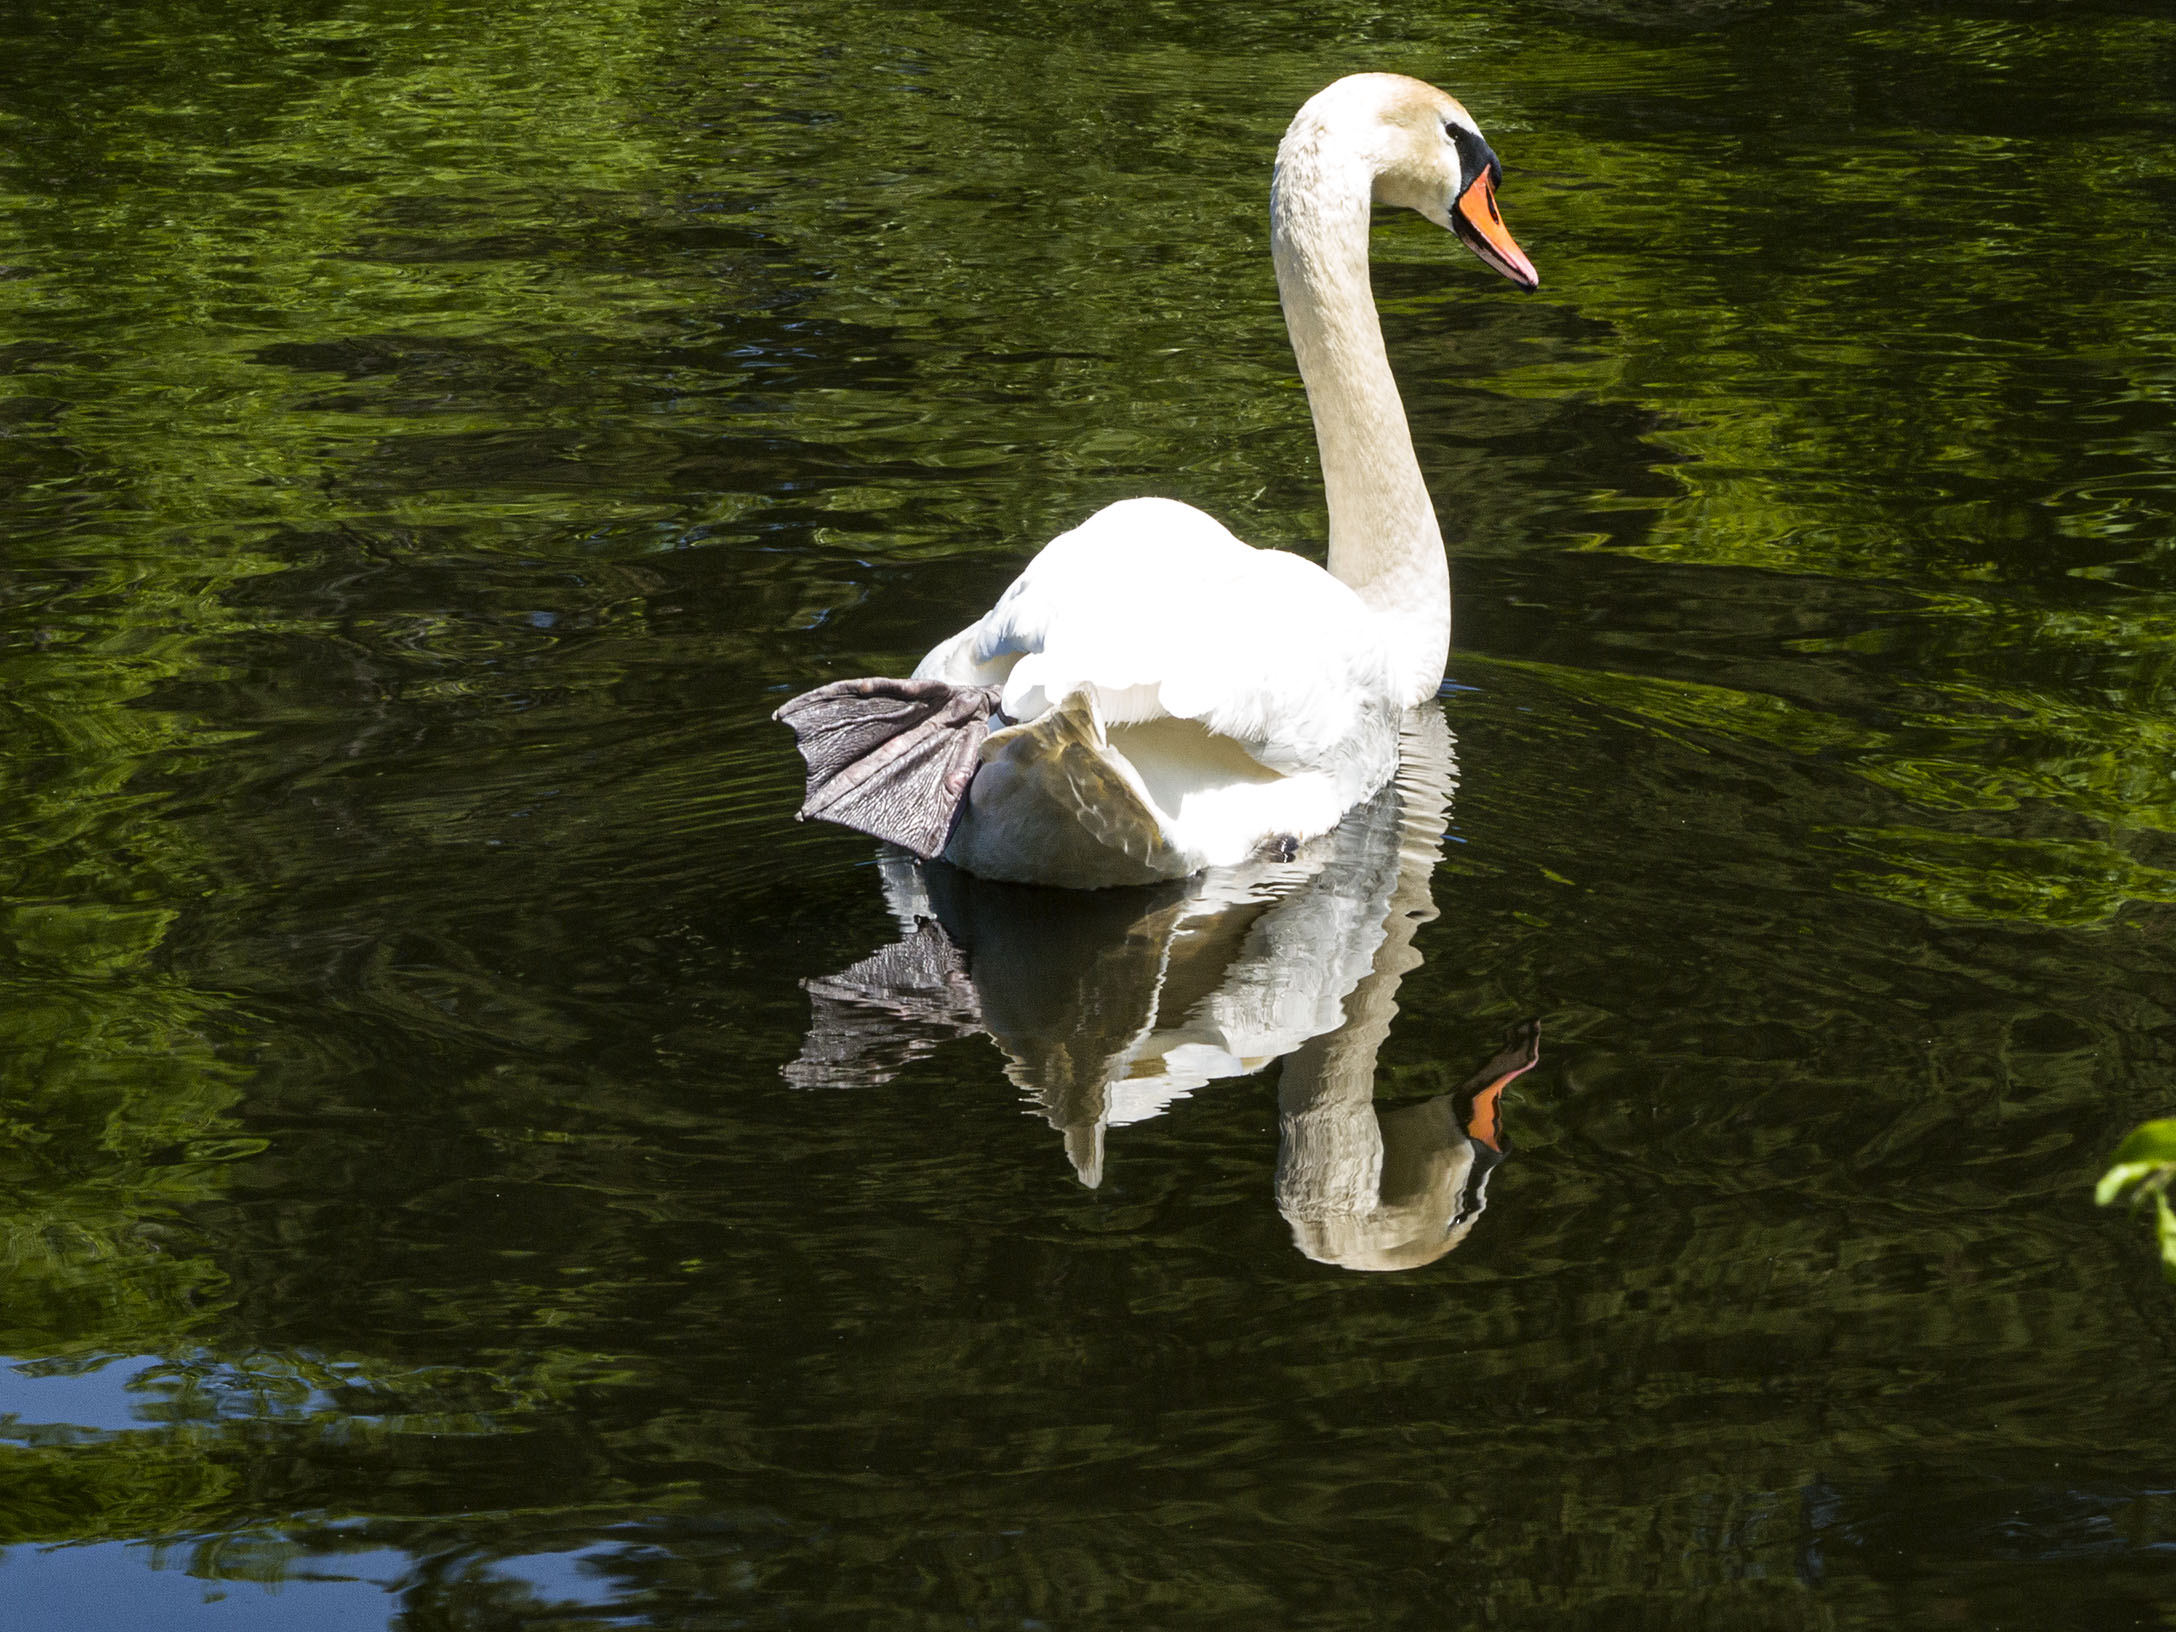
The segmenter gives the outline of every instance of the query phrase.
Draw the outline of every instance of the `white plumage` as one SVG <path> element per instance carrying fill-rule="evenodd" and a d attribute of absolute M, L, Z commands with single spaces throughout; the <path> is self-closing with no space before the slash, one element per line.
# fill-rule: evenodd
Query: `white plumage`
<path fill-rule="evenodd" d="M 1528 289 L 1539 280 L 1503 226 L 1493 195 L 1500 168 L 1463 107 L 1439 90 L 1403 76 L 1368 74 L 1337 81 L 1302 107 L 1281 142 L 1272 192 L 1272 247 L 1284 308 L 1314 417 L 1330 515 L 1329 570 L 1290 553 L 1252 549 L 1197 508 L 1151 497 L 1114 504 L 1045 546 L 985 616 L 927 654 L 910 680 L 839 681 L 785 705 L 811 769 L 805 815 L 825 816 L 992 878 L 1086 888 L 1157 881 L 1292 848 L 1329 830 L 1395 772 L 1400 716 L 1436 692 L 1449 646 L 1451 593 L 1442 542 L 1383 345 L 1366 266 L 1372 205 L 1405 205 L 1455 231 L 1486 263 Z"/>
<path fill-rule="evenodd" d="M 1328 831 L 1345 811 L 1378 789 L 1395 767 L 1399 704 L 1368 612 L 1351 589 L 1299 555 L 1248 547 L 1209 515 L 1174 500 L 1138 499 L 1112 505 L 1046 547 L 985 616 L 923 658 L 915 677 L 999 688 L 1001 713 L 1009 721 L 1038 723 L 1073 699 L 1103 760 L 1154 818 L 1157 840 L 1113 847 L 1106 838 L 1072 858 L 1068 883 L 1134 883 L 1242 861 L 1270 838 L 1303 839 Z M 1042 737 L 1031 765 L 1015 769 L 1002 731 L 994 733 L 948 856 L 985 876 L 1049 880 L 1049 864 L 1017 851 L 1051 846 L 1036 809 L 1050 794 Z M 1058 778 L 1060 812 L 1076 783 Z M 1112 811 L 1110 826 L 1124 828 L 1133 812 Z"/>

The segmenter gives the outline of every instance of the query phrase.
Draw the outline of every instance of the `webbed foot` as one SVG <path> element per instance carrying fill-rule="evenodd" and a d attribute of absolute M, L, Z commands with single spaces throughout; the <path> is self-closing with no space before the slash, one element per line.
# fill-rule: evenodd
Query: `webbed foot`
<path fill-rule="evenodd" d="M 927 860 L 942 853 L 964 801 L 999 697 L 996 688 L 953 685 L 939 680 L 866 678 L 833 683 L 794 697 L 773 715 L 792 729 L 808 768 L 806 797 L 796 819 L 824 819 L 901 846 Z"/>

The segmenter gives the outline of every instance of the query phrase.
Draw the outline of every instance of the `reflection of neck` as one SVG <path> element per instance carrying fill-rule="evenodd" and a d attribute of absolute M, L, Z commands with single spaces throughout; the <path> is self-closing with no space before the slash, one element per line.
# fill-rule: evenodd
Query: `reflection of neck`
<path fill-rule="evenodd" d="M 1451 612 L 1449 571 L 1438 523 L 1412 444 L 1409 426 L 1386 354 L 1369 278 L 1368 243 L 1373 177 L 1366 164 L 1318 127 L 1293 130 L 1281 148 L 1272 195 L 1272 251 L 1286 319 L 1313 415 L 1329 513 L 1329 567 L 1382 621 L 1407 706 L 1434 696 L 1448 656 Z"/>
<path fill-rule="evenodd" d="M 1411 943 L 1419 926 L 1437 917 L 1429 885 L 1441 852 L 1452 777 L 1448 732 L 1440 708 L 1430 707 L 1410 714 L 1401 744 L 1400 870 L 1384 914 L 1384 934 L 1370 969 L 1344 1001 L 1345 1024 L 1304 1044 L 1288 1057 L 1279 1084 L 1281 1138 L 1277 1180 L 1278 1201 L 1308 1255 L 1357 1268 L 1403 1268 L 1409 1255 L 1398 1248 L 1426 1232 L 1406 1210 L 1383 1207 L 1384 1132 L 1372 1106 L 1376 1061 L 1397 1012 L 1396 995 L 1403 976 L 1422 961 Z M 1434 1247 L 1440 1251 L 1447 1219 L 1436 1220 Z"/>

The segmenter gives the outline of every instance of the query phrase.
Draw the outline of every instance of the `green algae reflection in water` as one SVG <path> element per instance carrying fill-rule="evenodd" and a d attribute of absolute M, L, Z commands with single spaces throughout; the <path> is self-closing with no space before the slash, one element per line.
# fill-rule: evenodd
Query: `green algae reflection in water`
<path fill-rule="evenodd" d="M 2172 265 L 2172 22 L 2122 1 L 1459 8 L 700 6 L 681 0 L 170 0 L 14 10 L 0 57 L 0 867 L 0 1546 L 0 1591 L 74 1624 L 1093 1626 L 2153 1624 L 2169 1603 L 2168 1305 L 2148 1242 L 2089 1188 L 2127 1128 L 2170 1104 Z M 1504 205 L 1546 282 L 1520 298 L 1417 223 L 1377 229 L 1377 286 L 1416 437 L 1457 554 L 1456 799 L 1372 1085 L 1391 1116 L 1437 1102 L 1530 1013 L 1548 1052 L 1512 1087 L 1486 1221 L 1437 1264 L 1361 1278 L 1301 1257 L 1279 1207 L 1276 1075 L 1223 1078 L 1114 1134 L 1088 1190 L 979 1038 L 922 1048 L 890 1081 L 794 1088 L 815 980 L 894 938 L 868 845 L 790 823 L 799 767 L 767 712 L 803 685 L 906 663 L 1002 588 L 1027 548 L 1115 497 L 1170 492 L 1268 545 L 1318 546 L 1313 444 L 1265 257 L 1266 156 L 1302 97 L 1356 67 L 1415 71 L 1461 94 L 1508 162 Z"/>

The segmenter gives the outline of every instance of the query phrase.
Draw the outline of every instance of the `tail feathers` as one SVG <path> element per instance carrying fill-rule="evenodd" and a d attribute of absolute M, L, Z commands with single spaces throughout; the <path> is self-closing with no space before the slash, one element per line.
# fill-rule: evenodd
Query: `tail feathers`
<path fill-rule="evenodd" d="M 796 696 L 773 715 L 792 729 L 808 768 L 806 797 L 798 819 L 820 818 L 901 846 L 928 860 L 942 853 L 964 801 L 999 697 L 996 688 L 960 686 L 929 679 L 864 678 L 837 682 Z"/>

